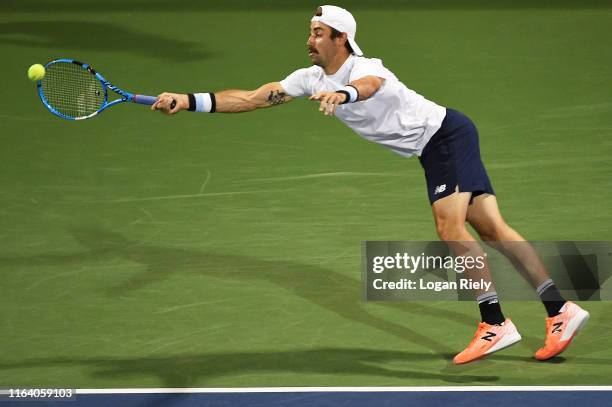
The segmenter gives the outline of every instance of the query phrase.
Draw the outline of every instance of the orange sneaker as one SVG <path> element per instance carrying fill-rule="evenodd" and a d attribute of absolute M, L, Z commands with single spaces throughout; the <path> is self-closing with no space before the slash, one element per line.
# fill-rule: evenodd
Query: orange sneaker
<path fill-rule="evenodd" d="M 501 325 L 492 325 L 482 322 L 480 323 L 473 339 L 465 350 L 455 356 L 453 360 L 454 364 L 461 364 L 470 362 L 510 346 L 521 340 L 521 336 L 518 332 L 515 326 L 510 319 L 506 319 Z"/>
<path fill-rule="evenodd" d="M 540 348 L 535 354 L 536 360 L 547 360 L 563 352 L 570 344 L 576 335 L 586 324 L 589 318 L 589 313 L 571 301 L 567 301 L 561 309 L 559 315 L 552 317 L 546 318 L 546 337 L 544 347 Z"/>

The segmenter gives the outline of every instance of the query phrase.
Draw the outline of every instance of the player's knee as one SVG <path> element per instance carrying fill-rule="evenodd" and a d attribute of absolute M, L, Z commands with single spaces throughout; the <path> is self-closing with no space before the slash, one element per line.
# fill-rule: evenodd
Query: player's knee
<path fill-rule="evenodd" d="M 464 240 L 467 232 L 464 223 L 460 222 L 440 221 L 436 223 L 436 230 L 440 240 L 445 241 L 459 241 Z"/>
<path fill-rule="evenodd" d="M 500 240 L 499 238 L 501 235 L 498 229 L 489 227 L 487 228 L 481 228 L 477 229 L 477 231 L 482 241 L 495 241 Z"/>
<path fill-rule="evenodd" d="M 483 228 L 481 227 L 478 231 L 480 236 L 483 241 L 509 241 L 516 240 L 516 232 L 508 225 L 504 222 L 499 222 Z"/>

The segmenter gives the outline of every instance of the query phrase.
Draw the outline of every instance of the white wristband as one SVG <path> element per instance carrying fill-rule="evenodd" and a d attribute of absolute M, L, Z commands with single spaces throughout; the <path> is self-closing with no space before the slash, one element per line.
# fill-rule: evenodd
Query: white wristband
<path fill-rule="evenodd" d="M 352 103 L 357 101 L 359 96 L 359 94 L 357 90 L 354 86 L 350 85 L 347 85 L 338 90 L 341 91 L 346 92 L 348 95 L 347 100 L 343 103 Z"/>
<path fill-rule="evenodd" d="M 215 112 L 216 108 L 216 102 L 213 93 L 194 93 L 195 103 L 195 111 L 199 112 L 203 112 L 210 113 Z"/>

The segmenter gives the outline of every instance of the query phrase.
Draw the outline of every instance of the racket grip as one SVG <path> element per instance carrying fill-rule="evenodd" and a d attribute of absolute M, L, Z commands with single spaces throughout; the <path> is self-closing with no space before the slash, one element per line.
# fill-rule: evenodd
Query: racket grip
<path fill-rule="evenodd" d="M 158 97 L 153 96 L 141 95 L 134 95 L 132 99 L 132 102 L 140 104 L 151 105 L 152 105 L 156 102 L 157 98 Z"/>

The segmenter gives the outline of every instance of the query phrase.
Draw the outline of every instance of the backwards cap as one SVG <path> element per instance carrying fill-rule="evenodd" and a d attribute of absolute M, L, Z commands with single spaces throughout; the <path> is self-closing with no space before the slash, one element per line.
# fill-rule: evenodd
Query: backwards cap
<path fill-rule="evenodd" d="M 356 21 L 350 12 L 343 8 L 331 5 L 324 5 L 319 7 L 315 16 L 310 20 L 321 22 L 339 31 L 347 34 L 348 41 L 355 54 L 359 56 L 363 56 L 363 53 L 355 41 L 356 29 Z"/>

